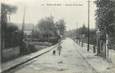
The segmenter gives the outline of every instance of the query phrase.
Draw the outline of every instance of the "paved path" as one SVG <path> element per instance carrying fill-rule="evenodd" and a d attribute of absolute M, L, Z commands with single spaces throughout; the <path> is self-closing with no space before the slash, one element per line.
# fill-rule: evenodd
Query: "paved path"
<path fill-rule="evenodd" d="M 64 40 L 62 44 L 62 53 L 60 57 L 56 52 L 56 55 L 52 55 L 52 51 L 49 52 L 31 61 L 16 69 L 11 71 L 11 73 L 96 73 L 96 71 L 91 67 L 93 66 L 90 66 L 80 53 L 77 49 L 80 49 L 74 44 L 76 43 L 72 40 L 68 38 Z"/>

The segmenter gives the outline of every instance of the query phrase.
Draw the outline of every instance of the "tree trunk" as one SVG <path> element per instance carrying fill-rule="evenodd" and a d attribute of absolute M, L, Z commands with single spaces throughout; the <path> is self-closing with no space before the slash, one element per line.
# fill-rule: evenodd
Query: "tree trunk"
<path fill-rule="evenodd" d="M 105 55 L 106 53 L 106 59 L 109 59 L 109 51 L 108 46 L 108 42 L 109 38 L 108 40 L 108 34 L 106 34 L 106 50 Z"/>

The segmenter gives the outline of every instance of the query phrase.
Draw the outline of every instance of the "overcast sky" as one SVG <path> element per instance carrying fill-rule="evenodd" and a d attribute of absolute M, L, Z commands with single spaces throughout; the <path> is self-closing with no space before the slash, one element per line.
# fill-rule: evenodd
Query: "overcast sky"
<path fill-rule="evenodd" d="M 87 0 L 4 0 L 4 2 L 7 2 L 5 3 L 16 5 L 18 8 L 17 12 L 11 16 L 11 21 L 17 23 L 21 24 L 22 22 L 23 15 L 24 9 L 24 5 L 26 9 L 26 23 L 30 23 L 37 24 L 40 19 L 45 17 L 48 16 L 52 16 L 50 15 L 54 16 L 55 20 L 60 19 L 64 19 L 66 23 L 67 29 L 68 30 L 74 29 L 76 28 L 76 24 L 80 24 L 77 26 L 80 27 L 84 24 L 87 26 L 88 11 L 87 6 L 88 6 L 87 4 Z M 91 1 L 90 6 L 91 6 L 90 9 L 90 28 L 95 28 L 95 13 L 96 7 L 93 1 L 95 0 L 89 0 Z M 60 6 L 52 5 L 53 6 L 46 5 L 48 4 L 60 4 Z M 66 4 L 69 4 L 69 6 L 64 5 Z"/>

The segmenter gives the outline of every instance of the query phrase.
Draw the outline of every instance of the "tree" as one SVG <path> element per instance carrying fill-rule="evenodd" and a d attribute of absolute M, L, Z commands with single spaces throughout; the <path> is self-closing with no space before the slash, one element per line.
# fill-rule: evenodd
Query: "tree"
<path fill-rule="evenodd" d="M 87 29 L 85 25 L 84 25 L 80 28 L 79 29 L 79 34 L 85 34 L 83 35 L 87 36 L 87 32 L 88 28 Z"/>
<path fill-rule="evenodd" d="M 18 28 L 15 24 L 11 23 L 8 23 L 6 30 L 7 34 L 6 32 L 5 37 L 6 35 L 5 40 L 6 38 L 5 43 L 5 48 L 8 48 L 18 46 L 20 44 L 18 42 L 20 41 L 16 38 L 20 37 L 16 35 L 20 34 L 18 33 L 19 29 Z M 10 39 L 9 40 L 9 38 L 10 38 Z"/>
<path fill-rule="evenodd" d="M 105 44 L 107 39 L 109 39 L 106 37 L 108 34 L 109 38 L 112 33 L 113 35 L 113 30 L 115 33 L 115 30 L 113 28 L 113 24 L 112 24 L 114 20 L 114 17 L 112 9 L 113 5 L 113 2 L 110 0 L 98 0 L 95 2 L 97 6 L 96 17 L 96 21 L 97 27 L 100 31 L 101 35 L 100 34 L 100 39 L 96 39 L 102 42 L 104 44 Z M 97 50 L 98 49 L 97 53 L 99 54 L 100 48 L 98 45 L 97 48 L 98 46 Z M 103 45 L 101 45 L 101 48 L 102 48 Z"/>
<path fill-rule="evenodd" d="M 60 19 L 60 20 L 56 22 L 57 30 L 59 31 L 60 35 L 62 35 L 63 36 L 66 29 L 65 28 L 65 21 L 62 19 Z"/>
<path fill-rule="evenodd" d="M 7 15 L 11 15 L 11 14 L 16 12 L 17 8 L 14 6 L 9 5 L 7 4 L 1 3 L 1 20 L 2 28 L 4 31 L 7 23 Z"/>
<path fill-rule="evenodd" d="M 97 0 L 96 3 L 97 6 L 96 17 L 97 15 L 96 20 L 98 28 L 102 31 L 104 30 L 104 32 L 107 32 L 105 33 L 110 34 L 113 30 L 109 28 L 112 28 L 112 24 L 114 19 L 113 20 L 114 17 L 112 9 L 112 4 L 111 0 Z"/>
<path fill-rule="evenodd" d="M 7 27 L 7 22 L 8 24 L 7 19 L 7 15 L 12 15 L 10 14 L 15 13 L 17 8 L 14 6 L 9 5 L 7 4 L 1 3 L 1 30 L 2 32 L 1 33 L 2 37 L 1 35 L 2 41 L 1 39 L 2 44 L 1 47 L 4 48 L 5 48 L 5 42 L 4 42 L 6 39 L 6 33 L 9 33 L 6 31 Z"/>
<path fill-rule="evenodd" d="M 56 37 L 57 33 L 55 32 L 57 32 L 55 23 L 54 22 L 52 15 L 51 17 L 46 17 L 45 19 L 41 19 L 37 26 L 38 26 L 38 31 L 41 35 L 43 39 L 44 38 L 43 40 L 47 39 L 48 40 L 54 37 Z"/>

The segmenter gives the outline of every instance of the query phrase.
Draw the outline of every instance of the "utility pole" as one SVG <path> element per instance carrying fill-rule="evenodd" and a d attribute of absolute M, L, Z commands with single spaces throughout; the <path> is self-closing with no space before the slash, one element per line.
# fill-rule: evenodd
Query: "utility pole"
<path fill-rule="evenodd" d="M 25 6 L 24 8 L 24 12 L 23 17 L 22 28 L 22 41 L 24 37 L 24 33 L 25 23 L 25 15 L 26 11 L 25 10 Z"/>
<path fill-rule="evenodd" d="M 1 24 L 0 25 L 0 66 L 1 64 L 1 58 L 2 54 L 1 50 L 2 52 L 1 47 L 1 42 L 2 44 L 1 40 L 2 42 L 1 37 Z M 0 73 L 2 72 L 1 69 L 1 65 L 0 68 Z M 0 14 L 1 16 L 1 11 Z M 0 21 L 1 22 L 1 19 Z"/>
<path fill-rule="evenodd" d="M 90 0 L 88 0 L 88 40 L 87 51 L 89 51 L 89 45 L 90 33 L 89 34 L 90 26 Z"/>
<path fill-rule="evenodd" d="M 76 25 L 76 41 L 78 44 L 78 22 Z"/>
<path fill-rule="evenodd" d="M 1 13 L 0 11 L 1 18 L 0 23 L 1 21 L 0 26 L 0 73 L 2 72 L 2 68 L 1 70 L 2 67 L 1 65 L 2 65 L 3 54 L 3 50 L 5 47 L 5 34 L 7 22 L 7 12 L 5 7 L 1 4 Z M 0 2 L 4 3 L 2 4 L 5 4 L 5 0 Z"/>
<path fill-rule="evenodd" d="M 23 42 L 24 36 L 24 31 L 25 19 L 25 6 L 24 8 L 24 12 L 23 16 L 22 25 L 21 37 L 20 50 L 20 54 L 21 54 L 25 53 L 24 48 L 24 40 Z"/>

